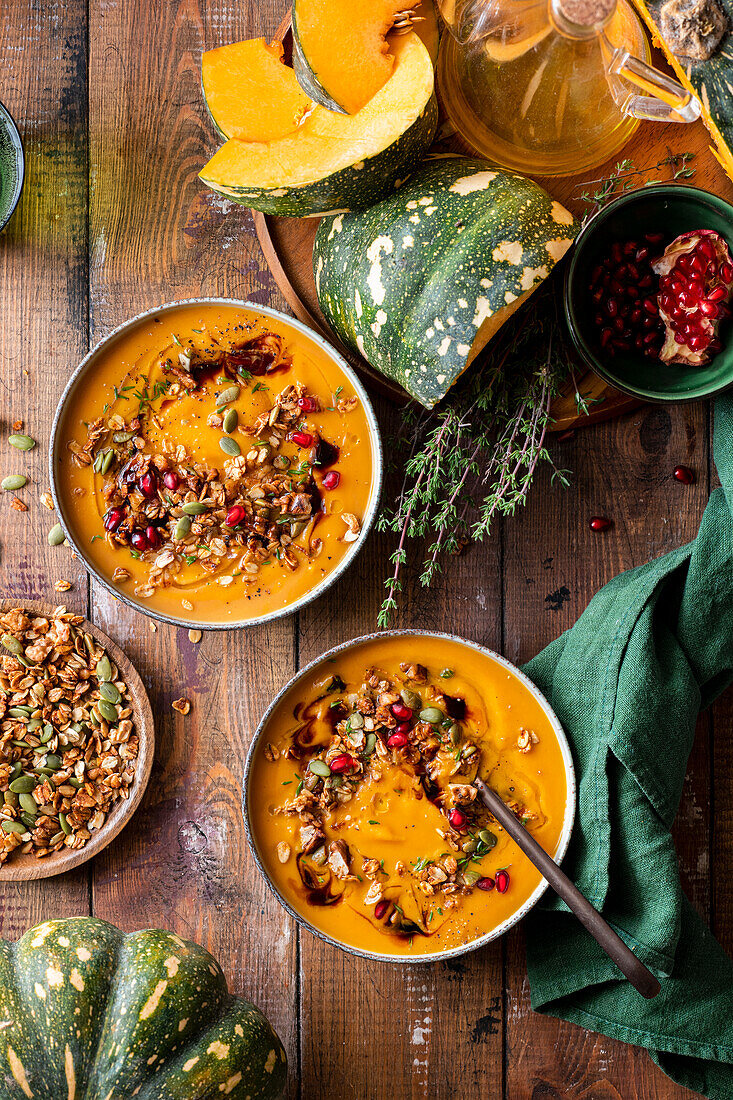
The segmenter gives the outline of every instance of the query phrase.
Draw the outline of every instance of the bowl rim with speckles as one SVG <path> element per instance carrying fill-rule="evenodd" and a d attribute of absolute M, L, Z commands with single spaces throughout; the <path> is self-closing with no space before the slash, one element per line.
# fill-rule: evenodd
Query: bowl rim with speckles
<path fill-rule="evenodd" d="M 270 307 L 239 299 L 215 296 L 176 300 L 146 309 L 114 328 L 90 350 L 68 380 L 57 407 L 52 424 L 49 449 L 49 477 L 56 514 L 67 539 L 93 578 L 124 604 L 154 620 L 182 628 L 206 631 L 237 630 L 259 626 L 294 614 L 323 595 L 352 565 L 363 546 L 374 524 L 380 503 L 383 480 L 383 448 L 379 426 L 368 394 L 354 370 L 327 340 L 298 320 Z M 174 616 L 146 606 L 143 600 L 130 596 L 99 572 L 82 545 L 65 513 L 58 485 L 60 479 L 59 454 L 65 442 L 61 437 L 61 427 L 69 403 L 79 387 L 94 369 L 98 360 L 118 338 L 147 319 L 190 306 L 225 306 L 245 309 L 290 327 L 325 353 L 349 380 L 362 404 L 368 425 L 372 452 L 372 477 L 370 497 L 360 533 L 349 551 L 332 571 L 308 592 L 284 606 L 261 615 L 219 622 L 211 622 Z"/>
<path fill-rule="evenodd" d="M 350 954 L 369 959 L 401 964 L 419 964 L 452 959 L 474 951 L 497 939 L 520 921 L 538 902 L 550 884 L 543 878 L 532 893 L 518 909 L 490 931 L 472 941 L 446 950 L 423 954 L 382 954 L 361 949 L 342 942 L 317 928 L 291 905 L 273 883 L 259 852 L 250 813 L 250 802 L 261 792 L 254 792 L 250 782 L 255 754 L 276 709 L 288 692 L 321 666 L 331 662 L 333 658 L 353 648 L 379 640 L 403 637 L 425 637 L 442 639 L 474 650 L 488 657 L 516 676 L 542 708 L 558 740 L 565 770 L 567 793 L 562 829 L 553 859 L 560 864 L 567 851 L 575 819 L 576 803 L 576 777 L 571 751 L 564 729 L 546 698 L 524 672 L 506 658 L 485 646 L 450 633 L 412 628 L 382 631 L 360 636 L 335 646 L 300 669 L 275 696 L 262 717 L 251 742 L 245 764 L 242 789 L 242 810 L 247 841 L 254 860 L 270 891 L 293 919 L 320 939 Z"/>

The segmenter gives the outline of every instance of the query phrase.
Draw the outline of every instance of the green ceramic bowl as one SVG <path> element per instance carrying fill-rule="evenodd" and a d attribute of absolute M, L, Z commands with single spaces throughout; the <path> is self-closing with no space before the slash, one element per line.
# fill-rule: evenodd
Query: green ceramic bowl
<path fill-rule="evenodd" d="M 24 176 L 24 158 L 22 142 L 15 123 L 6 108 L 0 102 L 0 230 L 6 225 L 16 207 L 22 188 Z"/>
<path fill-rule="evenodd" d="M 566 272 L 564 291 L 564 311 L 574 347 L 587 365 L 617 389 L 646 401 L 675 402 L 709 397 L 733 385 L 733 327 L 730 321 L 724 322 L 720 334 L 724 349 L 708 364 L 703 366 L 669 365 L 643 357 L 637 350 L 606 357 L 600 347 L 594 317 L 596 309 L 590 298 L 589 286 L 592 269 L 607 256 L 614 242 L 642 238 L 645 233 L 663 232 L 666 245 L 683 232 L 701 229 L 715 230 L 725 239 L 733 252 L 733 207 L 717 196 L 699 189 L 679 184 L 658 184 L 621 195 L 592 218 L 578 236 Z"/>

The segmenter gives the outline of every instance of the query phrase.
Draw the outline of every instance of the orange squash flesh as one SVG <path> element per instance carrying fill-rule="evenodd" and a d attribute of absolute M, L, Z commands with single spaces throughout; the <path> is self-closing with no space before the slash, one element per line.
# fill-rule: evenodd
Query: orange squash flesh
<path fill-rule="evenodd" d="M 376 94 L 389 78 L 394 62 L 385 38 L 392 26 L 396 15 L 407 6 L 404 0 L 296 0 L 293 13 L 294 31 L 309 69 L 328 97 L 348 114 L 356 113 Z"/>
<path fill-rule="evenodd" d="M 346 685 L 334 696 L 327 695 L 322 714 L 328 715 L 329 700 L 359 690 L 368 668 L 375 668 L 391 679 L 400 678 L 400 662 L 419 662 L 428 668 L 428 686 L 408 685 L 426 698 L 431 682 L 441 691 L 466 699 L 467 709 L 462 731 L 480 748 L 479 774 L 508 801 L 519 801 L 534 816 L 527 827 L 549 853 L 556 853 L 566 809 L 567 783 L 561 749 L 551 723 L 529 690 L 516 676 L 492 658 L 458 642 L 418 635 L 367 640 L 321 665 L 288 692 L 273 713 L 255 751 L 248 787 L 249 809 L 254 841 L 267 872 L 282 897 L 315 928 L 345 945 L 378 954 L 418 956 L 466 945 L 495 928 L 519 909 L 542 881 L 539 873 L 492 818 L 488 828 L 498 837 L 496 846 L 478 862 L 468 863 L 470 870 L 492 878 L 500 868 L 508 869 L 510 881 L 506 894 L 474 888 L 452 909 L 439 891 L 426 897 L 410 870 L 418 860 L 438 860 L 451 852 L 438 830 L 447 830 L 446 815 L 421 792 L 410 767 L 397 754 L 392 763 L 381 763 L 381 779 L 364 778 L 352 799 L 325 813 L 324 828 L 328 839 L 341 838 L 350 848 L 353 880 L 334 884 L 340 896 L 334 904 L 324 904 L 304 886 L 297 868 L 301 820 L 277 811 L 294 798 L 308 761 L 285 756 L 302 724 L 293 712 L 320 699 L 335 676 Z M 427 934 L 402 935 L 377 918 L 374 901 L 364 899 L 373 882 L 362 872 L 365 859 L 384 860 L 379 880 L 385 896 L 397 902 L 406 915 L 422 906 Z M 333 726 L 327 717 L 309 726 L 309 743 L 327 745 Z M 520 752 L 517 742 L 522 729 L 532 730 L 538 739 L 527 753 Z M 284 864 L 278 856 L 278 844 L 288 845 L 289 855 Z M 446 775 L 450 772 L 455 756 L 446 752 Z M 449 680 L 439 677 L 446 665 L 454 671 Z M 407 869 L 399 874 L 398 861 Z"/>
<path fill-rule="evenodd" d="M 293 71 L 283 63 L 283 46 L 278 41 L 268 45 L 263 37 L 231 44 L 204 53 L 202 59 L 202 79 L 205 98 L 214 123 L 224 135 L 248 142 L 269 142 L 294 132 L 313 103 L 300 87 Z"/>
<path fill-rule="evenodd" d="M 76 540 L 98 572 L 144 610 L 204 624 L 244 621 L 283 609 L 311 591 L 353 550 L 354 543 L 342 540 L 347 528 L 341 514 L 350 513 L 363 520 L 370 504 L 373 481 L 373 453 L 367 417 L 359 398 L 349 412 L 337 409 L 334 394 L 342 401 L 356 396 L 352 383 L 325 352 L 285 322 L 259 314 L 255 309 L 213 304 L 187 306 L 144 319 L 105 348 L 85 383 L 68 402 L 60 426 L 58 486 L 63 514 Z M 102 519 L 107 507 L 101 494 L 102 478 L 89 466 L 77 466 L 66 444 L 85 444 L 86 426 L 98 417 L 116 413 L 128 419 L 138 407 L 133 395 L 144 387 L 152 394 L 160 377 L 160 358 L 177 357 L 182 346 L 224 346 L 267 332 L 280 334 L 293 365 L 245 384 L 235 402 L 240 424 L 231 434 L 245 456 L 256 441 L 246 428 L 274 403 L 275 396 L 291 383 L 300 382 L 320 401 L 321 410 L 303 416 L 305 430 L 316 431 L 339 448 L 340 483 L 335 491 L 321 493 L 325 509 L 313 529 L 324 545 L 316 556 L 308 556 L 310 534 L 307 529 L 299 538 L 298 567 L 293 572 L 274 558 L 262 566 L 254 581 L 236 566 L 236 552 L 212 578 L 197 562 L 186 562 L 170 587 L 158 587 L 151 596 L 138 596 L 134 590 L 147 584 L 151 565 L 105 535 Z M 146 432 L 146 452 L 165 451 L 165 441 L 184 444 L 192 460 L 220 470 L 226 458 L 219 446 L 223 430 L 208 425 L 220 387 L 212 377 L 201 393 L 179 396 L 173 401 L 158 398 L 151 404 L 158 423 Z M 295 467 L 304 455 L 293 442 L 282 445 Z M 116 583 L 112 575 L 119 566 L 129 572 L 129 579 Z M 226 575 L 235 578 L 222 586 Z"/>

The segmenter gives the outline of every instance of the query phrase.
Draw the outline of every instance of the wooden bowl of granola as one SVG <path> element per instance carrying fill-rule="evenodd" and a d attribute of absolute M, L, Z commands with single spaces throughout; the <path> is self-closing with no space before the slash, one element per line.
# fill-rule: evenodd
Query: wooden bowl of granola
<path fill-rule="evenodd" d="M 478 799 L 473 780 L 479 776 L 498 792 L 545 850 L 559 862 L 567 849 L 574 817 L 575 783 L 571 754 L 562 727 L 543 696 L 524 674 L 499 655 L 454 636 L 418 631 L 391 631 L 360 638 L 331 650 L 297 674 L 272 703 L 256 732 L 245 767 L 243 807 L 248 840 L 259 869 L 286 910 L 317 936 L 350 952 L 394 962 L 424 962 L 456 956 L 492 941 L 523 917 L 541 896 L 548 884 Z"/>
<path fill-rule="evenodd" d="M 139 805 L 151 774 L 155 742 L 152 709 L 141 679 L 124 653 L 98 627 L 62 607 L 26 600 L 21 608 L 7 600 L 0 602 L 0 860 L 0 882 L 47 878 L 73 869 L 99 853 L 123 829 Z"/>
<path fill-rule="evenodd" d="M 159 619 L 188 628 L 225 629 L 257 624 L 294 612 L 316 598 L 347 569 L 366 538 L 377 512 L 382 478 L 382 452 L 378 426 L 368 397 L 354 371 L 324 339 L 278 311 L 229 299 L 197 299 L 147 311 L 111 332 L 84 360 L 66 386 L 52 429 L 50 476 L 56 509 L 65 533 L 91 573 L 121 600 Z"/>

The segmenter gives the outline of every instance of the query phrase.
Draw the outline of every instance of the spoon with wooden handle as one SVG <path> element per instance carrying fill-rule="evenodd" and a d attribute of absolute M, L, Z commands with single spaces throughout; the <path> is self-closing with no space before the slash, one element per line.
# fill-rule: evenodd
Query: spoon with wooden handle
<path fill-rule="evenodd" d="M 557 864 L 522 825 L 501 798 L 478 777 L 474 781 L 481 801 L 563 900 L 641 995 L 650 1000 L 660 992 L 660 984 L 656 977 L 650 972 L 564 873 Z"/>

